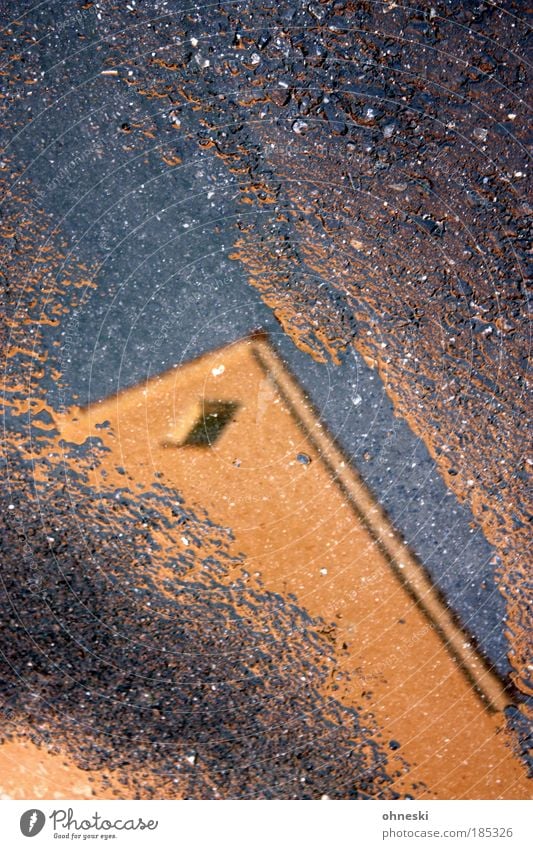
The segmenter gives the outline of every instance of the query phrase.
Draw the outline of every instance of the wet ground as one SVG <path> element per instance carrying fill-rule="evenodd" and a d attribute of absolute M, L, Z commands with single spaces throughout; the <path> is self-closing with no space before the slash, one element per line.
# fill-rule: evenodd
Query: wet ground
<path fill-rule="evenodd" d="M 5 281 L 6 398 L 18 415 L 8 421 L 8 492 L 7 583 L 23 622 L 42 611 L 46 593 L 69 607 L 54 570 L 77 576 L 100 599 L 93 570 L 78 572 L 87 540 L 97 562 L 107 550 L 90 537 L 113 539 L 142 507 L 135 493 L 113 527 L 86 526 L 98 508 L 84 482 L 62 482 L 62 463 L 47 455 L 47 410 L 95 400 L 260 326 L 273 330 L 276 342 L 340 443 L 354 460 L 486 656 L 511 680 L 519 703 L 530 691 L 526 488 L 528 469 L 524 448 L 528 343 L 525 283 L 527 200 L 527 35 L 524 4 L 437 3 L 418 8 L 392 3 L 232 3 L 190 10 L 182 3 L 103 3 L 4 4 L 2 122 L 7 142 L 2 167 L 5 189 L 2 229 Z M 59 665 L 40 670 L 31 701 L 13 693 L 30 660 L 27 631 L 12 646 L 5 701 L 17 730 L 29 727 L 49 745 L 61 703 L 64 665 L 76 665 L 62 642 Z M 333 794 L 348 778 L 330 771 L 313 792 Z M 326 757 L 334 758 L 346 735 L 342 710 Z M 121 582 L 132 556 L 123 546 L 111 562 Z M 249 776 L 249 795 L 272 792 L 264 775 Z M 56 524 L 65 542 L 59 554 L 44 555 Z M 523 749 L 526 709 L 509 717 Z M 386 793 L 388 778 L 375 767 L 370 795 Z M 119 714 L 103 730 L 119 723 L 133 741 L 139 728 Z M 35 569 L 51 587 L 34 601 Z M 106 748 L 83 756 L 100 767 L 111 755 Z M 124 633 L 137 629 L 135 607 L 124 614 Z M 37 646 L 49 645 L 49 618 L 38 629 Z M 149 573 L 154 554 L 145 540 L 142 560 Z M 279 768 L 297 784 L 293 760 Z M 188 792 L 202 795 L 208 786 L 191 780 Z M 204 527 L 206 551 L 218 546 Z M 168 770 L 168 754 L 163 745 L 160 770 Z M 242 711 L 259 697 L 249 690 Z M 321 735 L 311 724 L 301 734 Z"/>

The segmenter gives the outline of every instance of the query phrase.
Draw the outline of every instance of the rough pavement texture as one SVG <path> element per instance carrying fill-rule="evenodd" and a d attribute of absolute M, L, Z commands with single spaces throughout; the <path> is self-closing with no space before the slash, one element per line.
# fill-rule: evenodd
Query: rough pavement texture
<path fill-rule="evenodd" d="M 46 510 L 53 510 L 53 524 L 33 513 L 31 473 L 25 481 L 16 476 L 17 498 L 5 508 L 6 521 L 2 530 L 2 557 L 8 559 L 18 552 L 18 569 L 4 573 L 3 588 L 11 602 L 2 617 L 3 674 L 0 689 L 4 734 L 22 734 L 51 751 L 66 750 L 82 769 L 103 771 L 126 798 L 321 798 L 397 798 L 399 794 L 390 787 L 393 778 L 402 778 L 402 762 L 390 769 L 386 741 L 378 741 L 371 719 L 324 695 L 325 685 L 334 672 L 335 662 L 319 626 L 293 604 L 250 584 L 243 561 L 243 578 L 228 586 L 223 577 L 229 561 L 227 533 L 185 510 L 172 492 L 144 492 L 140 506 L 138 493 L 100 493 L 96 501 L 82 488 L 83 473 L 71 474 L 66 492 L 60 467 L 57 490 L 49 483 Z M 163 525 L 174 546 L 175 563 L 153 543 L 152 532 Z M 81 527 L 72 502 L 74 496 L 85 504 L 85 525 Z M 191 540 L 187 551 L 180 551 L 179 536 L 185 529 Z M 163 506 L 173 499 L 175 508 L 165 513 Z M 157 573 L 160 562 L 166 567 L 164 575 Z"/>
<path fill-rule="evenodd" d="M 117 39 L 121 68 L 141 79 L 135 85 L 149 97 L 176 97 L 175 112 L 202 107 L 211 113 L 198 134 L 201 145 L 214 146 L 240 182 L 243 204 L 264 208 L 259 216 L 243 217 L 237 256 L 247 264 L 252 282 L 298 344 L 319 358 L 332 357 L 351 344 L 375 361 L 398 408 L 427 443 L 449 487 L 469 502 L 479 522 L 502 556 L 501 584 L 507 599 L 515 681 L 525 692 L 531 688 L 528 640 L 530 606 L 526 591 L 529 543 L 526 486 L 528 468 L 521 426 L 527 415 L 526 372 L 529 341 L 526 307 L 527 215 L 527 98 L 525 50 L 528 32 L 520 4 L 441 3 L 424 10 L 401 5 L 334 3 L 232 3 L 164 21 L 166 42 L 177 44 L 170 58 L 157 56 L 148 73 L 132 55 L 129 30 Z"/>
<path fill-rule="evenodd" d="M 59 401 L 72 400 L 72 386 L 61 391 L 61 376 L 77 358 L 85 361 L 85 381 L 73 388 L 83 396 L 110 391 L 179 359 L 187 359 L 206 343 L 193 336 L 175 349 L 165 340 L 175 333 L 175 315 L 170 314 L 172 271 L 179 259 L 180 281 L 189 297 L 179 306 L 179 323 L 201 327 L 200 336 L 223 342 L 215 315 L 203 324 L 205 292 L 227 305 L 227 315 L 268 326 L 268 312 L 243 293 L 241 264 L 260 295 L 301 349 L 319 360 L 334 360 L 352 346 L 377 367 L 395 407 L 423 439 L 449 488 L 468 506 L 499 555 L 481 576 L 461 567 L 461 545 L 443 582 L 449 596 L 474 598 L 461 612 L 487 653 L 502 666 L 502 610 L 491 587 L 494 568 L 507 604 L 506 630 L 515 685 L 525 694 L 531 691 L 528 644 L 526 459 L 523 455 L 528 345 L 525 290 L 526 226 L 527 36 L 523 3 L 436 3 L 422 7 L 381 3 L 231 3 L 192 9 L 186 3 L 105 4 L 18 4 L 20 16 L 3 34 L 6 86 L 2 105 L 11 143 L 3 168 L 11 190 L 3 235 L 11 269 L 10 319 L 14 320 L 21 281 L 46 300 L 46 273 L 88 282 L 78 290 L 80 308 L 53 303 L 44 318 L 35 316 L 48 356 L 42 387 L 59 386 Z M 357 458 L 370 477 L 379 478 L 384 445 L 376 452 L 363 448 Z M 202 196 L 211 192 L 212 217 L 199 218 L 195 187 Z M 92 348 L 60 341 L 69 326 L 75 340 L 91 338 Z M 9 365 L 26 375 L 28 346 Z M 344 354 L 343 375 L 361 375 L 350 356 Z M 143 324 L 160 328 L 159 342 L 143 337 Z M 443 554 L 433 540 L 436 580 Z M 230 319 L 227 332 L 234 337 L 242 325 Z M 54 211 L 52 223 L 41 218 L 40 207 Z M 400 470 L 392 461 L 391 487 Z M 144 273 L 152 274 L 148 287 L 141 286 Z"/>
<path fill-rule="evenodd" d="M 79 767 L 103 775 L 117 795 L 129 798 L 385 798 L 412 797 L 422 788 L 409 784 L 407 765 L 380 735 L 366 704 L 350 710 L 336 698 L 336 664 L 323 622 L 312 619 L 291 600 L 269 592 L 246 570 L 246 561 L 231 554 L 232 533 L 188 509 L 178 494 L 155 481 L 152 489 L 109 486 L 90 487 L 90 470 L 101 462 L 102 443 L 89 441 L 80 448 L 58 439 L 42 384 L 46 366 L 40 335 L 47 322 L 35 286 L 47 278 L 50 312 L 75 309 L 85 282 L 77 267 L 68 283 L 53 281 L 42 268 L 34 281 L 29 273 L 17 307 L 25 313 L 25 324 L 2 324 L 2 337 L 10 337 L 3 374 L 7 429 L 3 443 L 0 548 L 2 563 L 1 680 L 2 734 L 6 739 L 25 737 L 53 752 L 66 751 Z M 21 239 L 30 254 L 31 238 L 26 232 Z M 48 269 L 60 258 L 50 251 Z"/>

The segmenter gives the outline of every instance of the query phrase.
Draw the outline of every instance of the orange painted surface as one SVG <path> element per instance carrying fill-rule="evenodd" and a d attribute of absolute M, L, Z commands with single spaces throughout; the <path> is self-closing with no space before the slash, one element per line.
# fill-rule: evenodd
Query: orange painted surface
<path fill-rule="evenodd" d="M 84 410 L 74 410 L 59 421 L 63 439 L 81 444 L 89 435 L 100 437 L 110 450 L 92 483 L 97 488 L 100 474 L 122 486 L 126 478 L 115 470 L 120 466 L 133 482 L 150 483 L 158 473 L 167 485 L 175 486 L 192 507 L 205 508 L 213 521 L 233 528 L 236 551 L 245 553 L 249 573 L 259 573 L 267 589 L 296 596 L 297 602 L 314 617 L 321 617 L 338 656 L 338 667 L 330 685 L 332 695 L 363 713 L 370 710 L 384 740 L 398 740 L 401 754 L 410 766 L 408 782 L 421 782 L 420 797 L 455 798 L 523 798 L 529 793 L 524 770 L 505 741 L 503 716 L 487 710 L 428 619 L 404 589 L 363 523 L 359 520 L 277 390 L 254 356 L 254 340 L 246 340 L 171 371 Z M 204 399 L 209 402 L 235 402 L 240 406 L 213 446 L 182 445 Z M 181 541 L 186 548 L 190 544 L 185 531 Z M 109 429 L 94 429 L 107 420 Z"/>
<path fill-rule="evenodd" d="M 107 788 L 103 776 L 79 769 L 71 760 L 62 755 L 54 755 L 27 741 L 7 742 L 0 746 L 0 799 L 70 799 L 115 798 L 111 788 Z"/>

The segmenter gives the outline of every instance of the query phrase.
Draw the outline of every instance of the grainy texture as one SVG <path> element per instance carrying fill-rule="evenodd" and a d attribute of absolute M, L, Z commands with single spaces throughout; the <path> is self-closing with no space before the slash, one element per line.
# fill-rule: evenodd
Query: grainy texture
<path fill-rule="evenodd" d="M 112 3 L 49 4 L 32 11 L 31 4 L 2 4 L 5 19 L 20 15 L 3 33 L 3 122 L 22 137 L 31 114 L 36 173 L 43 166 L 39 137 L 41 110 L 85 96 L 84 84 L 97 87 L 114 122 L 114 86 L 135 92 L 154 106 L 151 115 L 122 114 L 118 123 L 125 156 L 134 158 L 147 138 L 154 138 L 153 156 L 173 169 L 185 148 L 215 149 L 240 185 L 242 205 L 233 254 L 245 264 L 251 281 L 298 345 L 318 359 L 335 358 L 351 344 L 376 366 L 397 409 L 426 443 L 448 486 L 467 503 L 501 558 L 500 587 L 508 602 L 507 631 L 514 682 L 524 695 L 531 694 L 531 603 L 528 594 L 528 460 L 524 454 L 524 428 L 528 412 L 526 373 L 529 350 L 526 285 L 528 222 L 526 141 L 528 108 L 526 8 L 523 3 L 439 2 L 418 8 L 416 4 L 328 2 L 224 3 L 203 8 L 154 1 L 138 8 Z M 1 233 L 6 254 L 7 332 L 17 331 L 8 363 L 22 397 L 35 390 L 30 375 L 59 381 L 60 373 L 46 374 L 43 351 L 30 335 L 41 323 L 58 326 L 67 313 L 63 293 L 51 286 L 57 275 L 78 281 L 77 298 L 81 304 L 91 273 L 70 257 L 50 223 L 39 217 L 40 199 L 50 200 L 71 177 L 69 171 L 48 179 L 42 198 L 24 192 L 25 164 L 6 158 L 1 167 L 9 182 Z M 94 130 L 90 111 L 79 127 L 81 164 Z M 32 114 L 33 93 L 42 86 L 41 102 Z M 48 309 L 30 295 L 38 290 Z M 16 307 L 22 288 L 28 298 Z"/>
<path fill-rule="evenodd" d="M 468 504 L 502 559 L 500 586 L 508 601 L 507 630 L 515 682 L 525 694 L 531 694 L 530 657 L 531 602 L 528 591 L 529 519 L 527 485 L 529 469 L 522 426 L 530 410 L 527 375 L 530 344 L 527 291 L 530 208 L 527 198 L 528 158 L 526 148 L 529 115 L 526 53 L 529 33 L 523 4 L 436 3 L 426 10 L 394 3 L 228 3 L 154 21 L 149 35 L 155 48 L 164 39 L 166 48 L 147 62 L 134 57 L 129 30 L 118 38 L 117 67 L 132 70 L 133 84 L 148 97 L 171 99 L 175 109 L 200 112 L 199 144 L 215 147 L 241 184 L 243 209 L 262 207 L 259 215 L 243 215 L 235 255 L 246 264 L 251 280 L 297 344 L 317 358 L 334 357 L 351 343 L 376 365 L 397 408 L 426 443 L 449 487 Z"/>

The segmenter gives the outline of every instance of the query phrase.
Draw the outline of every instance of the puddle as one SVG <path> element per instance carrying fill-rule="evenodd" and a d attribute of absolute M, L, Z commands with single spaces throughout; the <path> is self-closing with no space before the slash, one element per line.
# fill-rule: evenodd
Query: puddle
<path fill-rule="evenodd" d="M 335 671 L 328 683 L 328 692 L 349 709 L 369 711 L 390 753 L 398 751 L 409 765 L 405 778 L 420 789 L 417 794 L 448 798 L 520 797 L 526 790 L 524 770 L 505 742 L 503 709 L 512 700 L 476 652 L 357 475 L 346 462 L 265 337 L 257 336 L 206 356 L 88 408 L 70 413 L 58 423 L 64 440 L 82 443 L 104 419 L 110 423 L 104 440 L 108 451 L 103 464 L 108 477 L 118 465 L 131 483 L 147 486 L 155 476 L 180 490 L 188 503 L 204 506 L 215 523 L 233 528 L 233 552 L 245 554 L 245 574 L 240 563 L 229 570 L 226 580 L 253 584 L 259 578 L 266 590 L 291 600 L 322 624 L 321 629 L 335 656 Z M 199 452 L 184 441 L 169 442 L 167 435 L 191 401 L 200 410 L 203 399 L 217 398 L 217 404 L 232 411 L 216 441 Z M 92 486 L 98 491 L 101 471 L 96 469 Z M 181 537 L 184 547 L 192 544 L 188 535 Z"/>
<path fill-rule="evenodd" d="M 118 793 L 151 796 L 346 798 L 526 796 L 523 771 L 506 743 L 502 710 L 507 698 L 364 488 L 310 415 L 289 375 L 286 380 L 257 340 L 184 367 L 61 422 L 43 399 L 52 385 L 65 398 L 62 370 L 88 352 L 77 343 L 102 317 L 85 298 L 96 283 L 84 260 L 108 262 L 102 280 L 125 279 L 134 265 L 144 277 L 148 250 L 176 237 L 176 214 L 191 237 L 214 240 L 221 217 L 234 221 L 238 234 L 222 232 L 216 245 L 230 246 L 262 298 L 303 352 L 334 363 L 352 343 L 382 378 L 396 410 L 425 442 L 449 489 L 465 502 L 501 557 L 499 580 L 509 608 L 505 626 L 515 687 L 530 694 L 527 519 L 524 509 L 529 460 L 523 457 L 527 335 L 521 274 L 525 229 L 525 65 L 521 57 L 526 25 L 501 8 L 456 9 L 425 17 L 415 8 L 346 4 L 349 32 L 337 7 L 326 3 L 297 8 L 222 6 L 154 21 L 151 3 L 131 14 L 112 5 L 78 19 L 86 46 L 73 49 L 60 4 L 20 17 L 6 33 L 8 57 L 2 115 L 16 146 L 0 165 L 5 191 L 0 248 L 9 286 L 1 342 L 8 341 L 4 373 L 9 431 L 2 458 L 6 499 L 3 578 L 11 604 L 3 627 L 7 673 L 0 687 L 5 728 L 6 795 Z M 195 171 L 182 193 L 176 176 L 189 152 L 208 173 L 203 151 L 216 152 L 223 176 L 205 187 L 214 212 L 205 231 L 181 204 L 202 182 Z M 112 320 L 132 328 L 143 313 L 145 289 L 130 284 Z M 148 176 L 168 178 L 178 203 L 144 230 L 146 210 L 160 209 L 161 185 Z M 239 215 L 229 214 L 220 196 L 239 184 Z M 172 252 L 151 270 L 158 285 L 164 267 L 179 267 Z M 36 763 L 40 784 L 8 763 Z M 510 723 L 524 741 L 525 708 Z M 80 148 L 90 110 L 93 145 Z M 146 349 L 130 347 L 141 376 Z M 52 420 L 73 443 L 60 445 Z M 142 158 L 164 169 L 136 169 Z M 129 199 L 109 207 L 107 196 Z M 99 373 L 98 388 L 114 383 Z M 48 349 L 39 333 L 50 330 Z"/>

